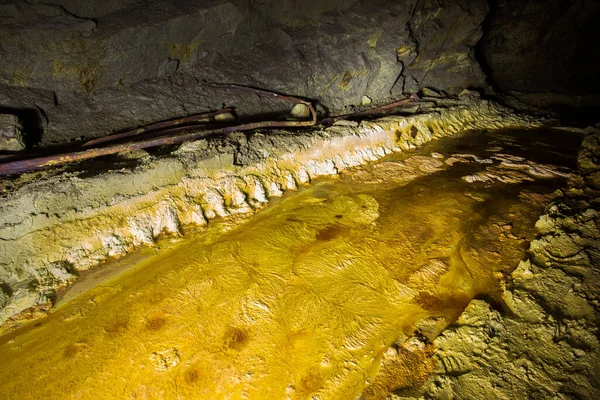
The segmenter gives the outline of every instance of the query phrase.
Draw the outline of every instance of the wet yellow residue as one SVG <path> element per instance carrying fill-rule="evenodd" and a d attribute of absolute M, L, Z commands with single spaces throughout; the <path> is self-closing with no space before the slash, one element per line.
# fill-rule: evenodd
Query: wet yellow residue
<path fill-rule="evenodd" d="M 512 270 L 521 256 L 548 188 L 537 191 L 526 181 L 472 183 L 462 177 L 486 170 L 488 164 L 474 162 L 468 157 L 430 153 L 458 142 L 441 142 L 414 153 L 352 171 L 339 178 L 324 179 L 278 202 L 241 225 L 215 224 L 205 232 L 155 256 L 62 306 L 49 317 L 0 338 L 0 392 L 4 398 L 151 399 L 307 399 L 317 394 L 319 399 L 351 399 L 362 393 L 365 398 L 382 398 L 394 389 L 420 385 L 434 367 L 430 345 L 410 339 L 416 329 L 431 338 L 455 318 L 475 295 L 496 293 L 500 287 L 496 274 Z"/>

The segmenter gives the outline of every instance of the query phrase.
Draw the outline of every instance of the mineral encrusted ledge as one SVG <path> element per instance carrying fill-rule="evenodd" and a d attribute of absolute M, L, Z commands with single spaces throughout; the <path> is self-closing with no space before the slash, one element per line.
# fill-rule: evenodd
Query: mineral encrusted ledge
<path fill-rule="evenodd" d="M 0 210 L 0 323 L 24 311 L 50 306 L 56 290 L 74 280 L 77 272 L 94 266 L 110 257 L 121 256 L 140 246 L 151 244 L 163 233 L 180 234 L 185 225 L 206 226 L 212 219 L 238 214 L 250 215 L 287 190 L 294 190 L 320 176 L 336 175 L 342 170 L 377 160 L 388 154 L 410 149 L 432 140 L 466 131 L 540 127 L 542 122 L 487 101 L 478 101 L 409 117 L 394 116 L 360 123 L 344 121 L 326 129 L 305 130 L 300 132 L 266 131 L 249 134 L 235 133 L 222 137 L 186 143 L 167 156 L 155 156 L 142 152 L 128 155 L 134 161 L 127 167 L 94 173 L 63 171 L 21 184 L 4 195 Z"/>

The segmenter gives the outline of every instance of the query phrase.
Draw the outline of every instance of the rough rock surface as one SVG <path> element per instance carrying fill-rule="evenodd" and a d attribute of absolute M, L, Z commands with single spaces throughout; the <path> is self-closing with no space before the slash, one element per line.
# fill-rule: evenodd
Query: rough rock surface
<path fill-rule="evenodd" d="M 55 0 L 51 2 L 11 0 L 0 4 L 0 57 L 4 61 L 0 70 L 0 107 L 27 111 L 33 128 L 28 141 L 46 144 L 84 137 L 102 136 L 110 132 L 177 116 L 220 108 L 224 104 L 237 107 L 237 115 L 244 116 L 288 111 L 275 102 L 208 88 L 206 82 L 223 82 L 244 84 L 306 97 L 320 102 L 322 111 L 344 113 L 361 104 L 365 95 L 376 105 L 426 86 L 456 94 L 466 87 L 487 88 L 484 75 L 474 57 L 474 47 L 483 33 L 480 26 L 486 15 L 487 5 L 484 0 L 471 1 L 363 0 L 253 1 L 227 0 L 166 2 L 153 0 L 141 5 L 137 2 Z"/>
<path fill-rule="evenodd" d="M 600 344 L 598 340 L 600 321 L 600 204 L 597 197 L 600 192 L 600 163 L 600 131 L 589 128 L 578 158 L 579 174 L 571 178 L 569 187 L 560 198 L 547 207 L 547 211 L 537 222 L 538 238 L 531 243 L 528 259 L 522 261 L 513 273 L 504 296 L 504 311 L 498 311 L 482 300 L 474 300 L 457 321 L 434 341 L 439 368 L 421 392 L 398 394 L 399 398 L 456 399 L 596 399 L 600 397 Z"/>
<path fill-rule="evenodd" d="M 0 5 L 0 112 L 18 113 L 25 125 L 28 145 L 61 142 L 84 137 L 88 138 L 161 120 L 219 108 L 224 104 L 237 107 L 239 117 L 289 112 L 279 104 L 252 96 L 241 96 L 207 87 L 207 82 L 224 82 L 251 85 L 309 98 L 320 103 L 319 112 L 342 113 L 368 104 L 377 105 L 430 86 L 445 95 L 455 95 L 467 87 L 491 94 L 493 89 L 506 95 L 505 102 L 524 108 L 576 109 L 580 114 L 600 105 L 600 85 L 596 75 L 600 62 L 597 46 L 599 5 L 593 0 L 570 2 L 559 1 L 371 0 L 308 0 L 301 3 L 290 0 L 145 1 L 63 0 L 5 0 Z"/>
<path fill-rule="evenodd" d="M 186 224 L 204 225 L 212 218 L 251 212 L 260 208 L 270 198 L 308 182 L 318 176 L 337 174 L 339 170 L 378 159 L 391 152 L 409 149 L 436 138 L 468 130 L 495 129 L 540 126 L 540 121 L 516 114 L 494 103 L 480 101 L 408 117 L 391 117 L 359 124 L 347 121 L 324 130 L 308 130 L 294 134 L 283 131 L 248 135 L 234 133 L 226 137 L 187 143 L 168 156 L 153 156 L 142 152 L 95 163 L 63 168 L 41 178 L 38 173 L 24 175 L 7 189 L 0 207 L 0 276 L 8 300 L 0 312 L 0 321 L 33 306 L 45 306 L 51 301 L 54 289 L 68 283 L 75 271 L 88 268 L 110 257 L 124 254 L 138 246 L 151 243 L 163 232 L 178 234 Z M 97 171 L 100 165 L 111 167 L 105 172 Z"/>
<path fill-rule="evenodd" d="M 17 116 L 10 114 L 0 114 L 0 151 L 17 151 L 25 149 L 22 140 L 22 133 L 23 127 Z"/>

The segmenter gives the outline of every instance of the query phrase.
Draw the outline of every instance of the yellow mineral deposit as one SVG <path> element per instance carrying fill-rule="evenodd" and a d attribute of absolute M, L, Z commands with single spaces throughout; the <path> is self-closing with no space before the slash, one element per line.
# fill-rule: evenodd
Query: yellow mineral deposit
<path fill-rule="evenodd" d="M 416 152 L 394 155 L 370 166 L 351 169 L 339 177 L 317 179 L 311 186 L 287 195 L 245 222 L 213 221 L 209 228 L 139 262 L 132 268 L 60 306 L 51 316 L 31 323 L 0 337 L 0 392 L 5 399 L 222 399 L 321 399 L 384 398 L 392 389 L 418 387 L 435 368 L 430 344 L 413 336 L 416 329 L 432 339 L 461 313 L 470 300 L 479 295 L 497 296 L 501 289 L 500 276 L 516 267 L 533 232 L 533 225 L 550 193 L 563 179 L 554 167 L 540 190 L 529 171 L 541 165 L 521 160 L 503 169 L 496 149 L 486 147 L 476 156 L 453 152 L 450 138 L 442 144 L 429 144 Z M 474 142 L 472 138 L 462 138 L 462 144 Z"/>

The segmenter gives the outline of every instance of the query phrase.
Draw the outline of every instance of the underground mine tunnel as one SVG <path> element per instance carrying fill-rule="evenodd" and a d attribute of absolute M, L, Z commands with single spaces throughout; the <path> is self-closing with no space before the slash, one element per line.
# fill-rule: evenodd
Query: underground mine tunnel
<path fill-rule="evenodd" d="M 472 0 L 143 0 L 2 0 L 0 10 L 0 399 L 600 399 L 600 148 L 600 26 L 598 1 Z"/>

